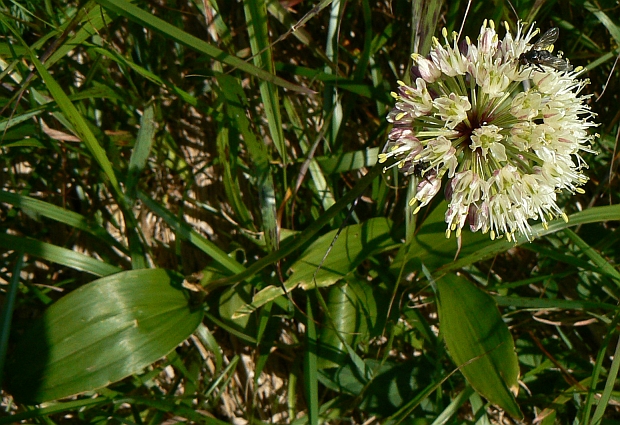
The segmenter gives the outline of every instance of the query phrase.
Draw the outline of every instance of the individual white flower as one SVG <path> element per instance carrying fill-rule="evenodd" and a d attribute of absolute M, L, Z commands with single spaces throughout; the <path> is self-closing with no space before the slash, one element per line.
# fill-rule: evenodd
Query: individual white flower
<path fill-rule="evenodd" d="M 495 125 L 483 125 L 482 127 L 476 128 L 472 131 L 470 148 L 475 151 L 478 149 L 480 150 L 480 155 L 487 161 L 491 159 L 504 162 L 507 161 L 506 150 L 505 146 L 501 143 L 499 143 L 504 137 L 501 133 L 501 128 Z M 491 158 L 488 158 L 488 153 L 491 152 L 492 154 Z"/>
<path fill-rule="evenodd" d="M 445 28 L 441 31 L 447 45 L 441 46 L 438 39 L 434 38 L 434 47 L 430 53 L 430 58 L 445 75 L 453 77 L 459 75 L 464 75 L 467 71 L 468 62 L 465 56 L 461 54 L 458 46 L 457 45 L 456 33 L 453 33 L 453 46 L 449 46 L 447 30 Z"/>
<path fill-rule="evenodd" d="M 413 54 L 412 58 L 415 62 L 417 66 L 417 70 L 424 81 L 431 83 L 441 77 L 442 73 L 438 66 L 432 61 L 418 54 Z"/>
<path fill-rule="evenodd" d="M 546 228 L 549 219 L 557 217 L 568 219 L 556 202 L 558 192 L 565 190 L 575 193 L 588 180 L 581 170 L 588 166 L 581 156 L 583 152 L 594 153 L 591 144 L 596 135 L 590 135 L 588 130 L 596 124 L 591 121 L 594 116 L 586 102 L 589 96 L 579 95 L 588 81 L 577 79 L 580 69 L 560 71 L 544 66 L 524 66 L 519 63 L 520 56 L 531 48 L 531 42 L 538 32 L 532 28 L 525 32 L 520 22 L 514 36 L 505 23 L 505 37 L 500 40 L 493 22 L 484 22 L 476 43 L 467 38 L 459 44 L 455 33 L 449 41 L 446 29 L 442 31 L 445 45 L 435 38 L 429 57 L 412 54 L 415 65 L 412 69 L 414 80 L 412 86 L 399 81 L 399 91 L 393 94 L 397 103 L 386 119 L 394 125 L 379 162 L 396 157 L 396 166 L 405 174 L 419 177 L 416 194 L 408 201 L 416 213 L 439 193 L 443 179 L 447 179 L 444 192 L 448 203 L 445 219 L 447 225 L 446 236 L 455 231 L 457 238 L 467 223 L 472 231 L 490 232 L 491 239 L 505 234 L 510 241 L 517 233 L 532 238 L 530 220 L 540 220 Z"/>
<path fill-rule="evenodd" d="M 542 102 L 542 96 L 538 91 L 528 90 L 529 91 L 518 93 L 512 100 L 510 112 L 513 116 L 523 122 L 527 122 L 539 115 Z"/>
<path fill-rule="evenodd" d="M 418 207 L 414 210 L 416 214 L 420 209 L 428 204 L 438 192 L 441 188 L 441 178 L 438 178 L 436 174 L 430 174 L 430 175 L 421 180 L 417 187 L 417 190 L 415 196 L 409 202 L 411 206 L 412 206 L 418 203 Z"/>
<path fill-rule="evenodd" d="M 450 129 L 454 129 L 456 125 L 460 123 L 467 118 L 467 113 L 471 108 L 471 104 L 466 96 L 458 96 L 454 93 L 451 93 L 447 96 L 439 97 L 433 100 L 433 106 L 437 111 L 437 115 L 445 122 L 445 126 Z"/>

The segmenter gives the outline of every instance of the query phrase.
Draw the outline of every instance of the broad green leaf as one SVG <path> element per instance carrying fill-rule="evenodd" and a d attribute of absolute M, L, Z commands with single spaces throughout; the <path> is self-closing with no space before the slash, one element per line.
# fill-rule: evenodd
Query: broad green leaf
<path fill-rule="evenodd" d="M 395 247 L 401 243 L 392 236 L 393 224 L 388 218 L 378 217 L 362 223 L 345 227 L 342 231 L 334 230 L 320 237 L 306 250 L 290 268 L 291 275 L 285 284 L 299 284 L 305 290 L 317 287 L 324 287 L 329 286 L 356 269 L 358 265 L 372 255 Z"/>
<path fill-rule="evenodd" d="M 446 342 L 450 355 L 468 381 L 476 391 L 493 403 L 499 406 L 515 418 L 522 418 L 522 414 L 513 394 L 518 392 L 519 366 L 512 337 L 498 310 L 497 306 L 490 295 L 474 286 L 468 281 L 454 274 L 448 274 L 437 281 L 439 318 L 440 322 L 440 331 Z"/>
<path fill-rule="evenodd" d="M 292 291 L 295 287 L 300 286 L 305 290 L 332 285 L 356 269 L 358 265 L 372 255 L 390 249 L 399 244 L 391 234 L 393 224 L 390 220 L 381 217 L 372 219 L 364 223 L 345 227 L 339 234 L 339 230 L 335 230 L 320 237 L 306 250 L 290 268 L 291 274 L 288 280 L 283 284 L 287 291 Z M 284 294 L 284 289 L 280 286 L 268 286 L 255 295 L 252 303 L 237 311 L 236 317 L 250 313 L 261 306 Z"/>
<path fill-rule="evenodd" d="M 340 366 L 346 361 L 347 355 L 345 344 L 352 345 L 356 335 L 360 332 L 360 328 L 364 323 L 361 315 L 363 310 L 360 307 L 360 301 L 357 296 L 355 289 L 351 284 L 344 282 L 332 286 L 329 291 L 328 296 L 326 301 L 328 318 L 321 329 L 318 340 L 318 368 L 320 369 Z"/>
<path fill-rule="evenodd" d="M 366 367 L 374 372 L 374 377 L 371 381 L 363 380 L 351 364 L 345 364 L 338 368 L 323 370 L 319 370 L 319 378 L 322 384 L 334 391 L 354 396 L 359 398 L 359 407 L 364 410 L 380 417 L 388 416 L 396 412 L 405 402 L 415 398 L 423 388 L 431 383 L 433 366 L 425 356 L 417 356 L 404 362 L 381 361 L 370 358 L 365 360 Z"/>
<path fill-rule="evenodd" d="M 181 277 L 162 269 L 143 269 L 118 273 L 95 281 L 74 291 L 51 306 L 37 322 L 20 340 L 9 361 L 7 369 L 7 386 L 16 400 L 27 403 L 40 403 L 103 387 L 138 372 L 165 355 L 190 336 L 201 322 L 203 313 L 201 306 L 193 306 L 186 291 L 180 289 Z"/>

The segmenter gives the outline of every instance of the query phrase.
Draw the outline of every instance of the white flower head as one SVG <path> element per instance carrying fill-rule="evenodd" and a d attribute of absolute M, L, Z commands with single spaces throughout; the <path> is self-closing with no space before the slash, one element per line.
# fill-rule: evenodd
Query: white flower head
<path fill-rule="evenodd" d="M 458 237 L 467 223 L 472 231 L 489 232 L 492 238 L 504 235 L 511 241 L 517 233 L 532 238 L 530 220 L 540 220 L 545 228 L 549 219 L 566 216 L 555 201 L 559 191 L 581 192 L 587 177 L 580 171 L 588 166 L 581 156 L 582 152 L 594 153 L 591 144 L 596 135 L 589 135 L 589 128 L 597 125 L 591 120 L 594 116 L 586 102 L 589 96 L 579 95 L 588 81 L 578 79 L 579 68 L 559 71 L 544 64 L 533 66 L 523 65 L 521 56 L 532 48 L 532 40 L 539 32 L 531 27 L 526 33 L 519 22 L 515 36 L 505 23 L 506 34 L 501 40 L 492 21 L 485 21 L 475 44 L 468 37 L 460 44 L 455 33 L 450 40 L 446 29 L 442 31 L 444 45 L 435 39 L 429 56 L 412 55 L 415 64 L 411 73 L 416 77 L 412 86 L 401 83 L 397 93 L 391 93 L 397 102 L 387 119 L 394 125 L 383 153 L 378 157 L 381 163 L 392 157 L 397 159 L 396 166 L 406 175 L 418 175 L 417 193 L 409 200 L 416 213 L 440 192 L 442 180 L 447 179 L 444 192 L 449 205 L 445 217 L 448 237 L 454 231 Z"/>

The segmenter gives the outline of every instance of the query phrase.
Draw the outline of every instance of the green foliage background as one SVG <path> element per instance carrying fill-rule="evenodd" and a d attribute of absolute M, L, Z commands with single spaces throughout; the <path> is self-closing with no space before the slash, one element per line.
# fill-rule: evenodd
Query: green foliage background
<path fill-rule="evenodd" d="M 620 361 L 616 351 L 620 285 L 617 176 L 618 72 L 613 63 L 620 52 L 620 15 L 613 1 L 467 1 L 275 0 L 82 1 L 0 1 L 0 164 L 0 236 L 2 423 L 161 423 L 172 420 L 200 423 L 421 424 L 502 423 L 583 424 L 616 423 L 620 417 L 615 382 Z M 445 238 L 444 205 L 438 200 L 413 217 L 406 204 L 410 183 L 374 164 L 390 129 L 385 119 L 397 79 L 407 79 L 413 50 L 425 54 L 442 27 L 476 38 L 483 20 L 507 21 L 514 30 L 518 19 L 562 30 L 556 48 L 587 71 L 591 106 L 599 123 L 598 155 L 587 158 L 590 179 L 583 194 L 562 198 L 570 220 L 535 226 L 536 240 L 512 243 L 465 231 L 457 257 L 457 241 Z"/>

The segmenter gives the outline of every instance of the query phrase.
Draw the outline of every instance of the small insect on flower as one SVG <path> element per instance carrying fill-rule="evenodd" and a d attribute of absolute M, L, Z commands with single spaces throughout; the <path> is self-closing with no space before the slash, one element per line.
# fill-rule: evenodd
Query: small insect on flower
<path fill-rule="evenodd" d="M 543 34 L 536 43 L 532 46 L 530 50 L 521 54 L 518 61 L 523 65 L 535 65 L 542 73 L 545 70 L 540 66 L 542 65 L 550 67 L 559 71 L 570 71 L 574 68 L 565 60 L 552 54 L 548 48 L 553 45 L 559 36 L 559 28 L 553 27 Z"/>
<path fill-rule="evenodd" d="M 411 170 L 410 168 L 410 174 L 411 174 L 420 179 L 423 178 L 426 172 L 430 167 L 428 163 L 424 162 L 419 162 L 415 164 L 414 164 L 412 168 Z"/>

